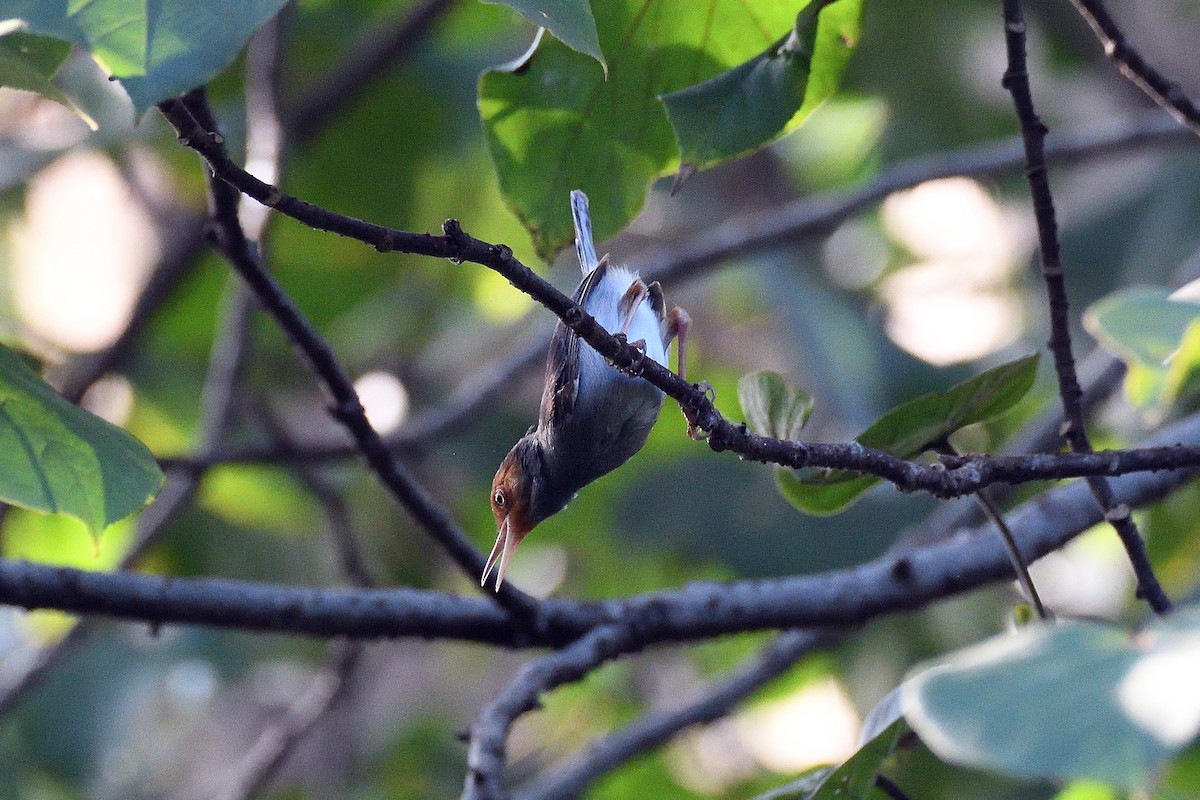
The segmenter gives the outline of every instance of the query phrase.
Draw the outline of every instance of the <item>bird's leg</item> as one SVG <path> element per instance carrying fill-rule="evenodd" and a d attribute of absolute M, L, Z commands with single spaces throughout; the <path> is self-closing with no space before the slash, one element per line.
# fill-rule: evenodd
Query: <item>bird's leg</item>
<path fill-rule="evenodd" d="M 677 340 L 677 371 L 680 378 L 686 382 L 686 348 L 687 334 L 690 323 L 690 317 L 686 311 L 677 305 L 667 312 L 664 322 L 664 344 L 668 344 L 672 339 Z M 687 434 L 692 438 L 699 438 L 693 414 L 684 408 L 684 415 L 688 422 Z M 713 394 L 713 387 L 706 381 L 697 385 L 708 394 Z"/>
<path fill-rule="evenodd" d="M 667 314 L 664 323 L 665 329 L 664 334 L 665 344 L 669 344 L 673 340 L 677 340 L 677 372 L 680 378 L 686 381 L 686 346 L 687 332 L 690 322 L 690 317 L 685 310 L 675 305 Z"/>
<path fill-rule="evenodd" d="M 642 302 L 650 296 L 650 292 L 646 284 L 640 279 L 634 279 L 618 303 L 618 317 L 624 319 L 618 334 L 626 335 L 633 322 L 635 313 Z M 644 350 L 646 344 L 643 338 L 631 344 Z"/>

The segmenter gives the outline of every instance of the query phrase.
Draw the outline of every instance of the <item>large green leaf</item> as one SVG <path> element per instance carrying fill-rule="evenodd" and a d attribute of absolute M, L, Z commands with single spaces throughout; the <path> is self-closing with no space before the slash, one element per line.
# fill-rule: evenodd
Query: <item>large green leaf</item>
<path fill-rule="evenodd" d="M 545 28 L 553 35 L 573 49 L 591 57 L 604 66 L 605 62 L 589 0 L 498 0 L 517 11 L 534 24 Z"/>
<path fill-rule="evenodd" d="M 1197 300 L 1197 284 L 1191 284 L 1173 293 L 1162 287 L 1134 287 L 1118 291 L 1098 301 L 1088 308 L 1083 317 L 1084 326 L 1104 347 L 1127 363 L 1128 370 L 1125 382 L 1126 395 L 1133 404 L 1147 411 L 1159 413 L 1164 411 L 1181 395 L 1200 369 L 1200 304 Z"/>
<path fill-rule="evenodd" d="M 792 782 L 759 796 L 756 800 L 866 800 L 875 786 L 875 780 L 882 764 L 895 750 L 904 734 L 908 731 L 908 726 L 903 719 L 894 722 L 876 736 L 864 744 L 846 761 L 835 767 L 821 767 L 811 770 Z"/>
<path fill-rule="evenodd" d="M 770 0 L 749 4 L 739 0 L 713 0 L 699 5 L 691 0 L 608 0 L 593 7 L 600 43 L 608 63 L 608 76 L 595 61 L 546 36 L 526 60 L 483 74 L 479 87 L 479 103 L 488 143 L 506 201 L 530 231 L 539 253 L 548 258 L 572 240 L 571 218 L 566 200 L 572 188 L 587 191 L 597 239 L 603 240 L 621 229 L 642 207 L 648 182 L 679 167 L 676 141 L 658 96 L 708 79 L 763 52 L 795 25 L 796 3 Z"/>
<path fill-rule="evenodd" d="M 1091 779 L 1129 790 L 1144 788 L 1167 759 L 1193 741 L 1200 732 L 1200 692 L 1196 678 L 1200 671 L 1200 608 L 1182 610 L 1135 636 L 1109 626 L 1084 621 L 1051 626 L 1034 625 L 957 653 L 943 663 L 917 674 L 906 683 L 902 694 L 906 718 L 928 746 L 944 760 L 1028 778 Z"/>
<path fill-rule="evenodd" d="M 163 475 L 150 451 L 130 434 L 62 399 L 13 352 L 0 346 L 0 501 L 43 512 L 61 512 L 80 519 L 94 534 L 145 506 L 161 488 Z"/>
<path fill-rule="evenodd" d="M 998 416 L 1013 407 L 1031 388 L 1035 379 L 1039 357 L 1035 354 L 984 372 L 945 391 L 924 395 L 887 412 L 856 439 L 862 445 L 882 450 L 901 458 L 912 458 L 936 446 L 962 427 Z M 821 515 L 836 513 L 852 502 L 880 479 L 870 476 L 819 469 L 805 469 L 797 471 L 780 470 L 777 476 L 780 490 L 791 503 L 806 513 Z"/>
<path fill-rule="evenodd" d="M 703 167 L 752 150 L 797 127 L 835 90 L 857 39 L 862 0 L 813 0 L 799 13 L 793 30 L 758 56 L 707 81 L 660 96 L 679 145 L 682 162 Z"/>
<path fill-rule="evenodd" d="M 813 398 L 806 392 L 787 383 L 779 374 L 764 370 L 742 376 L 738 383 L 739 402 L 752 430 L 762 435 L 781 439 L 796 440 L 808 419 L 813 406 Z"/>
<path fill-rule="evenodd" d="M 157 102 L 205 83 L 231 63 L 253 33 L 285 4 L 287 0 L 210 0 L 201 4 L 190 0 L 90 0 L 5 0 L 0 17 L 24 20 L 30 32 L 63 39 L 85 48 L 124 85 L 139 115 Z"/>
<path fill-rule="evenodd" d="M 1090 306 L 1084 314 L 1084 325 L 1101 344 L 1123 360 L 1160 367 L 1177 351 L 1189 325 L 1200 317 L 1200 304 L 1189 300 L 1175 299 L 1167 289 L 1159 287 L 1131 287 L 1111 294 Z"/>

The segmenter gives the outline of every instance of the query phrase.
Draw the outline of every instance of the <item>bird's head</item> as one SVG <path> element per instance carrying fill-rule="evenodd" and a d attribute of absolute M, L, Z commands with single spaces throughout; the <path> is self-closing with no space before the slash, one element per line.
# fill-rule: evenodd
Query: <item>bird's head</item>
<path fill-rule="evenodd" d="M 492 483 L 490 502 L 498 530 L 497 540 L 484 568 L 481 583 L 485 583 L 492 570 L 496 569 L 496 586 L 497 592 L 502 583 L 513 552 L 526 535 L 547 515 L 538 515 L 535 509 L 540 505 L 537 498 L 542 482 L 542 459 L 538 449 L 539 445 L 531 434 L 517 442 L 500 464 Z"/>

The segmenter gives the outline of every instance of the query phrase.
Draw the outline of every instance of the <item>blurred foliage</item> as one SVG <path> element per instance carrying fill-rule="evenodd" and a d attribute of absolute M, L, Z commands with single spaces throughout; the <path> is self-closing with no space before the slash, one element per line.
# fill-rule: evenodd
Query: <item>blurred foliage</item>
<path fill-rule="evenodd" d="M 1112 625 L 1081 621 L 1032 625 L 960 651 L 921 671 L 903 685 L 904 715 L 932 750 L 949 762 L 990 769 L 1017 776 L 1067 780 L 1090 779 L 1133 792 L 1149 785 L 1170 757 L 1186 747 L 1200 732 L 1200 699 L 1191 688 L 1200 612 L 1189 606 L 1133 635 Z"/>
<path fill-rule="evenodd" d="M 895 343 L 889 279 L 912 274 L 928 260 L 898 234 L 894 210 L 867 209 L 826 236 L 740 256 L 665 287 L 693 316 L 690 373 L 713 384 L 721 411 L 739 420 L 738 378 L 765 369 L 812 392 L 815 406 L 804 437 L 846 441 L 895 405 L 954 385 L 1043 346 L 1048 330 L 1041 286 L 1033 269 L 1026 189 L 1016 170 L 978 185 L 1011 230 L 1006 265 L 981 291 L 1014 298 L 1020 310 L 1002 321 L 1017 337 L 974 360 L 941 366 Z M 594 202 L 608 190 L 614 206 L 593 208 L 615 261 L 635 264 L 641 247 L 679 242 L 738 216 L 814 194 L 858 187 L 904 157 L 934 154 L 1016 132 L 1008 99 L 1000 88 L 1002 34 L 994 2 L 970 0 L 951 6 L 903 0 L 862 4 L 861 34 L 839 91 L 797 130 L 764 150 L 695 175 L 676 198 L 644 181 L 670 167 L 673 144 L 666 117 L 613 101 L 612 124 L 647 134 L 638 181 L 612 173 L 583 149 L 572 157 Z M 323 661 L 324 642 L 195 629 L 101 624 L 0 721 L 0 798 L 163 798 L 229 774 L 270 716 L 301 692 Z M 689 441 L 679 409 L 668 402 L 645 448 L 630 463 L 594 484 L 522 545 L 510 574 L 514 583 L 545 594 L 602 599 L 709 579 L 771 577 L 851 566 L 879 555 L 905 537 L 937 534 L 924 523 L 935 501 L 877 486 L 838 517 L 799 516 L 776 490 L 771 471 Z M 406 229 L 433 231 L 449 216 L 478 238 L 503 243 L 566 291 L 579 279 L 575 265 L 540 259 L 533 237 L 504 201 L 488 142 L 497 85 L 518 77 L 487 71 L 521 56 L 535 35 L 529 22 L 506 5 L 458 0 L 399 65 L 383 70 L 310 139 L 293 144 L 281 179 L 286 190 L 335 210 Z M 388 253 L 279 219 L 264 244 L 272 270 L 355 376 L 382 369 L 403 382 L 412 416 L 438 406 L 549 329 L 550 316 L 486 269 Z M 28 346 L 57 375 L 80 355 L 44 331 L 57 306 L 79 316 L 66 291 L 100 268 L 99 244 L 83 242 L 76 277 L 53 284 L 54 302 L 35 306 L 27 261 L 37 184 L 65 152 L 100 152 L 140 187 L 120 208 L 90 201 L 85 176 L 76 183 L 89 214 L 141 215 L 166 203 L 201 209 L 204 171 L 153 112 L 134 127 L 135 106 L 78 50 L 54 72 L 54 85 L 100 124 L 96 134 L 67 110 L 19 91 L 0 92 L 0 334 Z M 322 747 L 286 764 L 271 797 L 445 798 L 461 788 L 466 748 L 456 737 L 529 654 L 496 653 L 482 647 L 408 642 L 372 645 L 342 704 L 314 735 Z M 1196 151 L 1177 148 L 1052 169 L 1074 312 L 1127 285 L 1186 283 L 1200 209 Z M 141 562 L 145 571 L 320 586 L 346 585 L 320 502 L 288 464 L 248 464 L 215 469 Z M 750 658 L 772 637 L 757 633 L 650 653 L 618 662 L 545 697 L 545 710 L 521 721 L 512 739 L 516 783 L 647 711 L 674 707 Z M 114 417 L 161 456 L 193 448 L 207 360 L 230 281 L 226 264 L 208 252 L 199 256 L 117 371 L 128 383 L 130 407 Z M 822 680 L 834 680 L 862 716 L 918 664 L 1004 631 L 1016 593 L 1002 586 L 866 625 L 755 694 L 750 710 L 779 709 Z M 486 492 L 499 459 L 536 416 L 541 361 L 515 376 L 502 396 L 407 462 L 483 549 L 496 535 Z M 805 767 L 774 768 L 749 750 L 736 723 L 695 730 L 600 779 L 587 798 L 748 797 L 787 783 Z M 1031 65 L 1039 110 L 1052 131 L 1092 128 L 1132 102 L 1088 31 L 1070 12 L 1030 5 Z M 354 460 L 310 464 L 340 497 L 379 583 L 475 591 Z M 301 0 L 287 17 L 281 105 L 293 114 L 376 30 L 405 18 L 417 0 Z M 260 405 L 295 439 L 338 441 L 322 395 L 282 334 L 259 319 L 231 438 L 237 444 L 264 444 Z M 907 740 L 885 764 L 886 774 L 919 799 L 1110 798 L 1103 787 L 1020 782 L 947 764 Z M 136 519 L 110 526 L 96 548 L 77 521 L 11 510 L 0 529 L 4 557 L 111 570 L 134 540 Z M 1195 593 L 1200 560 L 1195 483 L 1141 515 L 1153 561 L 1174 597 Z M 1056 401 L 1046 365 L 1027 398 L 1010 413 L 955 434 L 969 450 L 993 450 Z M 31 646 L 63 634 L 68 620 L 0 609 L 0 676 L 19 669 Z M 1133 413 L 1118 397 L 1095 416 L 1096 444 L 1119 446 L 1141 438 L 1152 424 L 1195 410 L 1197 397 L 1185 390 L 1156 419 Z M 244 147 L 243 61 L 238 59 L 209 86 L 232 151 Z M 579 60 L 597 86 L 608 88 L 598 62 L 546 38 L 521 81 L 547 74 L 559 60 Z M 770 3 L 782 27 L 734 44 L 743 49 L 687 83 L 757 56 L 795 21 L 795 5 Z M 1119 592 L 1126 622 L 1143 611 L 1123 585 L 1058 577 L 1084 607 Z M 600 37 L 614 76 L 626 54 L 605 21 L 630 5 L 596 6 Z M 1195 747 L 1170 764 L 1162 792 L 1194 785 Z M 532 181 L 528 189 L 567 225 L 566 194 Z M 699 26 L 691 5 L 675 4 L 681 27 Z M 826 729 L 827 719 L 800 717 L 792 729 Z M 1182 26 L 1158 31 L 1164 41 L 1187 41 Z M 1080 353 L 1094 343 L 1076 324 Z M 947 323 L 946 341 L 968 333 Z"/>

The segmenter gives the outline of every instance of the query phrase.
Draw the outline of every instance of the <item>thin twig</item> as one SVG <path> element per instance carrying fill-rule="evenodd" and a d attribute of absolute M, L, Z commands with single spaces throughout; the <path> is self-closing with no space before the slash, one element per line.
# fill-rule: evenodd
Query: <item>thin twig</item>
<path fill-rule="evenodd" d="M 538 707 L 539 697 L 543 692 L 584 677 L 600 665 L 641 648 L 642 642 L 633 625 L 607 624 L 595 628 L 568 647 L 524 665 L 513 679 L 481 714 L 471 729 L 467 760 L 467 771 L 462 800 L 503 800 L 509 796 L 503 784 L 507 737 L 512 724 L 522 715 Z"/>
<path fill-rule="evenodd" d="M 1049 620 L 1051 616 L 1043 604 L 1037 591 L 1015 537 L 1003 518 L 1003 514 L 991 499 L 985 490 L 981 489 L 972 495 L 985 516 L 994 526 L 1000 535 L 1005 547 L 1017 581 L 1028 601 L 1033 606 L 1040 620 Z M 944 439 L 933 448 L 937 452 L 952 456 L 959 455 L 948 439 Z"/>
<path fill-rule="evenodd" d="M 1053 357 L 1064 414 L 1063 435 L 1074 452 L 1089 453 L 1093 450 L 1087 434 L 1081 403 L 1082 392 L 1077 379 L 1070 335 L 1070 318 L 1064 271 L 1061 260 L 1055 212 L 1044 154 L 1044 141 L 1047 130 L 1038 117 L 1034 108 L 1027 69 L 1025 47 L 1025 26 L 1019 0 L 1004 0 L 1005 38 L 1008 63 L 1002 83 L 1012 95 L 1025 146 L 1027 175 L 1030 186 L 1041 254 L 1041 269 L 1048 295 L 1051 326 L 1049 346 Z M 1154 573 L 1144 543 L 1127 507 L 1116 504 L 1106 479 L 1095 477 L 1088 480 L 1094 496 L 1120 537 L 1137 579 L 1138 596 L 1146 600 L 1154 611 L 1160 614 L 1169 612 L 1173 606 Z"/>
<path fill-rule="evenodd" d="M 1002 537 L 1016 578 L 1026 598 L 1031 604 L 1040 620 L 1047 621 L 1052 620 L 1052 615 L 1043 604 L 1018 545 L 1016 539 L 1000 511 L 990 499 L 985 491 L 981 490 L 973 495 L 986 517 L 990 520 Z"/>
<path fill-rule="evenodd" d="M 288 756 L 305 737 L 329 712 L 344 694 L 350 682 L 350 678 L 361 661 L 364 645 L 355 642 L 337 641 L 332 646 L 329 658 L 301 695 L 291 704 L 278 722 L 265 728 L 240 763 L 229 785 L 215 796 L 216 800 L 247 800 L 259 794 L 266 788 Z"/>
<path fill-rule="evenodd" d="M 1179 83 L 1159 73 L 1125 37 L 1100 0 L 1071 0 L 1072 4 L 1079 12 L 1103 45 L 1105 55 L 1115 63 L 1122 74 L 1174 118 L 1178 123 L 1187 127 L 1195 134 L 1200 135 L 1200 109 L 1185 93 Z"/>
<path fill-rule="evenodd" d="M 827 644 L 833 637 L 828 633 L 809 630 L 785 632 L 758 654 L 750 663 L 706 690 L 701 697 L 678 709 L 661 714 L 644 716 L 618 731 L 589 745 L 582 751 L 516 793 L 517 800 L 565 800 L 579 796 L 588 785 L 604 774 L 664 743 L 686 728 L 710 723 L 727 715 L 752 693 L 788 670 L 802 657 Z"/>

